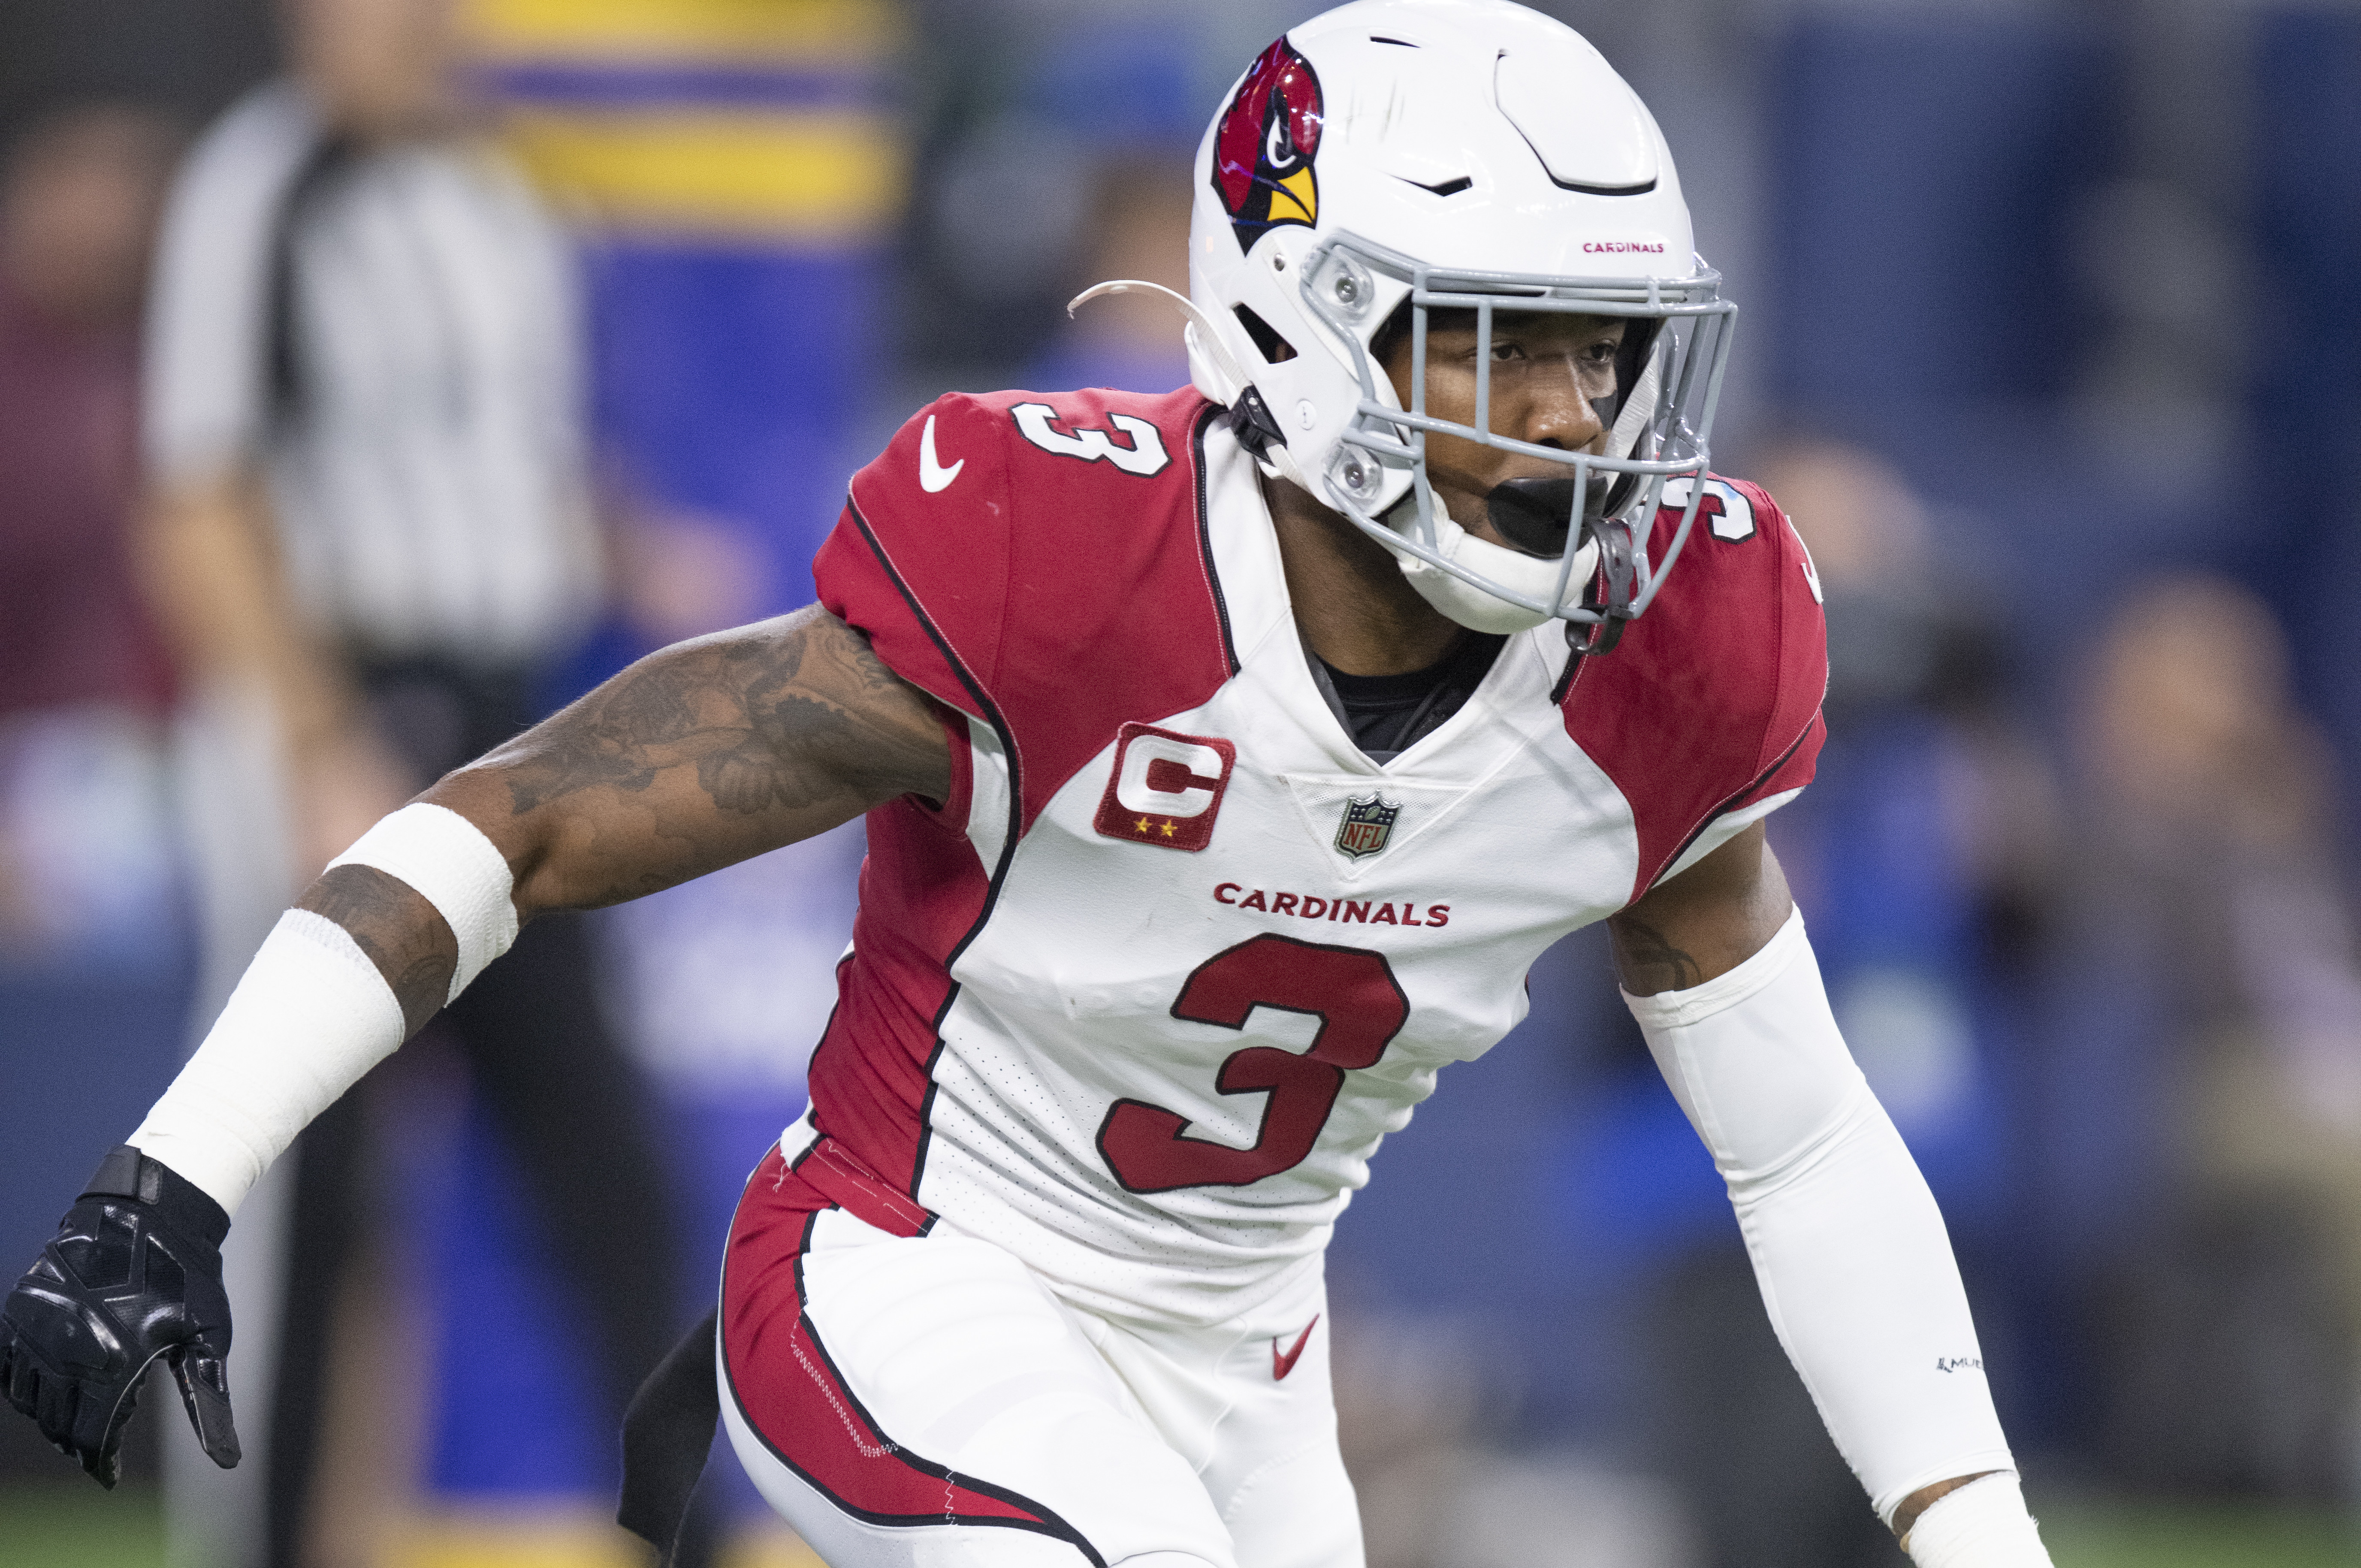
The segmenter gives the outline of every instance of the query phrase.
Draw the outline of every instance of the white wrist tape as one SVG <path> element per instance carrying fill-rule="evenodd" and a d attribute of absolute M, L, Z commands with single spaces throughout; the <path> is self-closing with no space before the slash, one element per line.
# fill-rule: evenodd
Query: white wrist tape
<path fill-rule="evenodd" d="M 1773 1324 L 1834 1439 L 1885 1520 L 1917 1488 L 1960 1475 L 2015 1467 L 1992 1405 L 1973 1326 L 1942 1220 L 1915 1162 L 1850 1058 L 1838 1032 L 1798 911 L 1761 950 L 1730 972 L 1688 990 L 1626 999 L 1661 1069 L 1725 1178 Z"/>
<path fill-rule="evenodd" d="M 305 1125 L 402 1041 L 406 1027 L 401 1006 L 375 965 L 343 927 L 308 910 L 288 910 L 266 939 L 203 1042 L 128 1141 L 203 1190 L 232 1214 L 263 1172 Z"/>
<path fill-rule="evenodd" d="M 1946 1495 L 1921 1514 L 1904 1542 L 1916 1568 L 2050 1568 L 2051 1561 L 2024 1501 L 2016 1475 L 2005 1473 L 1988 1475 Z"/>
<path fill-rule="evenodd" d="M 512 874 L 503 856 L 484 834 L 463 817 L 442 806 L 414 802 L 381 819 L 328 866 L 366 865 L 394 876 L 420 894 L 440 913 L 456 938 L 459 959 L 445 1000 L 455 1000 L 471 981 L 514 943 L 520 926 L 512 900 Z"/>

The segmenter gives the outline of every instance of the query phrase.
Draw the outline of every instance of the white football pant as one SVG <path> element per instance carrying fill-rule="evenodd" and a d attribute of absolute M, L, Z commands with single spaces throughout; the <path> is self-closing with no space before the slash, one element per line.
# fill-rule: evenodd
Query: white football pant
<path fill-rule="evenodd" d="M 750 1183 L 732 1234 L 724 1279 L 719 1376 L 724 1426 L 757 1488 L 832 1568 L 1056 1566 L 1060 1568 L 1361 1568 L 1356 1502 L 1338 1453 L 1323 1273 L 1316 1256 L 1271 1300 L 1236 1320 L 1206 1329 L 1112 1321 L 1065 1304 L 1012 1255 L 859 1180 L 825 1140 L 789 1171 L 774 1150 Z M 860 1218 L 830 1198 L 846 1197 L 890 1229 Z"/>

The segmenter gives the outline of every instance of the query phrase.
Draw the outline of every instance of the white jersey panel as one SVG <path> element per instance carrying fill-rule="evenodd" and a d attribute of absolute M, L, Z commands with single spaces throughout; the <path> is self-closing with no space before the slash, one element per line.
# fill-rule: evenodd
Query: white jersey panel
<path fill-rule="evenodd" d="M 1017 846 L 989 918 L 951 969 L 961 989 L 942 1024 L 918 1199 L 931 1210 L 1021 1255 L 1071 1300 L 1096 1311 L 1206 1323 L 1234 1316 L 1281 1284 L 1287 1266 L 1319 1248 L 1385 1135 L 1404 1125 L 1444 1064 L 1481 1055 L 1524 1015 L 1524 972 L 1553 940 L 1625 905 L 1638 871 L 1631 808 L 1602 771 L 1571 741 L 1551 694 L 1567 652 L 1554 627 L 1513 637 L 1476 694 L 1445 725 L 1382 767 L 1356 749 L 1316 688 L 1287 606 L 1272 532 L 1245 464 L 1215 462 L 1208 520 L 1242 668 L 1202 707 L 1152 718 L 1162 757 L 1209 757 L 1217 740 L 1235 754 L 1222 780 L 1167 760 L 1129 769 L 1128 798 L 1163 803 L 1181 817 L 1140 814 L 1147 838 L 1108 833 L 1121 752 L 1121 738 L 1065 783 Z M 1104 1140 L 1120 1103 L 1186 1122 L 1180 1142 L 1278 1150 L 1283 1123 L 1308 1127 L 1303 1089 L 1217 1089 L 1225 1066 L 1260 1047 L 1301 1058 L 1322 1034 L 1321 1018 L 1272 1003 L 1246 1007 L 1241 1027 L 1174 1014 L 1211 960 L 1268 936 L 1308 948 L 1262 947 L 1263 964 L 1339 964 L 1364 977 L 1388 971 L 1408 1010 L 1373 1063 L 1351 1067 L 1304 1155 L 1247 1182 L 1157 1188 L 1120 1177 Z M 1348 807 L 1371 798 L 1397 810 L 1361 854 L 1339 847 Z M 1194 852 L 1156 841 L 1162 827 L 1211 831 Z M 973 822 L 983 827 L 987 757 L 978 746 Z M 1306 1070 L 1263 1055 L 1234 1070 L 1296 1073 Z M 1359 1025 L 1332 1014 L 1332 1039 Z"/>

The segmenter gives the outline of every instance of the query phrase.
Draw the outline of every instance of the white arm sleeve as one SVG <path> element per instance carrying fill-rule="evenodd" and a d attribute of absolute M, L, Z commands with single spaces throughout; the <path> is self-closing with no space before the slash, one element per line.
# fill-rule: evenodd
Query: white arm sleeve
<path fill-rule="evenodd" d="M 263 944 L 206 1038 L 128 1142 L 196 1185 L 233 1214 L 247 1191 L 305 1125 L 401 1043 L 407 1029 L 401 1005 L 379 970 L 343 927 L 300 908 L 286 913 Z M 463 817 L 440 806 L 416 802 L 387 817 L 330 864 L 372 866 L 406 883 L 437 909 L 455 934 L 458 959 L 445 1000 L 454 997 L 519 934 L 510 869 L 491 841 Z"/>
<path fill-rule="evenodd" d="M 375 965 L 343 927 L 315 913 L 290 909 L 267 938 L 205 1039 L 128 1142 L 202 1189 L 233 1216 L 249 1190 L 302 1129 L 401 1042 L 406 1029 L 401 1009 Z"/>
<path fill-rule="evenodd" d="M 1725 1179 L 1773 1327 L 1831 1434 L 1884 1520 L 1916 1489 L 1943 1479 L 2015 1467 L 1991 1401 L 1973 1325 L 1941 1216 L 1915 1162 L 1842 1044 L 1798 911 L 1761 950 L 1731 971 L 1688 990 L 1626 999 L 1658 1065 Z"/>

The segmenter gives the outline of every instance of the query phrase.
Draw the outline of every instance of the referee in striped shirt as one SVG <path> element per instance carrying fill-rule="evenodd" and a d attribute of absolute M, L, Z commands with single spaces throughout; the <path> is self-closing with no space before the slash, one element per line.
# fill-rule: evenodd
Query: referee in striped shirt
<path fill-rule="evenodd" d="M 601 555 L 588 499 L 577 298 L 566 243 L 515 172 L 470 126 L 453 86 L 445 7 L 433 0 L 302 0 L 287 8 L 295 72 L 238 103 L 197 146 L 170 199 L 151 303 L 144 436 L 150 484 L 145 554 L 191 692 L 183 749 L 212 1013 L 292 891 L 399 801 L 535 719 L 531 694 L 598 608 Z M 675 1279 L 658 1162 L 632 1070 L 597 1010 L 592 959 L 577 916 L 532 925 L 512 951 L 444 1016 L 526 1179 L 523 1228 L 562 1263 L 594 1332 L 576 1343 L 613 1417 L 669 1343 Z M 292 1565 L 311 1528 L 331 1313 L 364 1204 L 361 1110 L 351 1095 L 296 1145 L 292 1180 L 248 1201 L 231 1245 L 243 1377 L 265 1410 L 261 1497 L 249 1475 L 173 1483 L 221 1561 Z"/>

